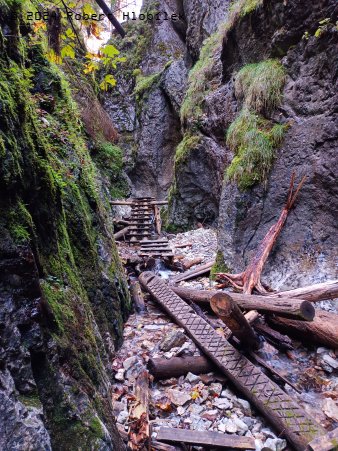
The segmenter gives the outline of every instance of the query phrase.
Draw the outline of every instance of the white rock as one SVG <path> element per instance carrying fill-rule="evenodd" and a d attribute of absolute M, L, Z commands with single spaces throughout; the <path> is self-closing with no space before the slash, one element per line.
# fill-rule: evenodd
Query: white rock
<path fill-rule="evenodd" d="M 124 381 L 124 377 L 125 371 L 122 367 L 121 369 L 119 369 L 115 375 L 115 379 L 119 381 Z"/>
<path fill-rule="evenodd" d="M 335 369 L 337 369 L 338 367 L 338 361 L 327 354 L 325 354 L 322 359 L 323 360 L 330 366 Z"/>
<path fill-rule="evenodd" d="M 180 406 L 178 406 L 177 409 L 177 414 L 181 416 L 182 415 L 185 413 L 186 409 L 184 407 Z"/>
<path fill-rule="evenodd" d="M 244 432 L 248 431 L 248 425 L 240 419 L 236 417 L 232 419 L 233 422 L 237 427 L 238 432 L 242 433 L 246 433 Z"/>
<path fill-rule="evenodd" d="M 215 398 L 212 404 L 216 407 L 220 409 L 224 409 L 225 410 L 230 409 L 234 406 L 233 405 L 228 399 L 222 398 Z"/>
<path fill-rule="evenodd" d="M 168 392 L 168 396 L 172 403 L 176 405 L 177 406 L 182 406 L 186 403 L 191 400 L 191 398 L 188 394 L 178 390 L 173 389 L 169 389 Z"/>
<path fill-rule="evenodd" d="M 219 415 L 219 411 L 215 409 L 216 410 L 210 410 L 203 412 L 202 417 L 210 421 L 214 421 L 217 417 Z"/>
<path fill-rule="evenodd" d="M 196 382 L 200 380 L 200 377 L 199 376 L 189 372 L 186 376 L 185 380 L 190 383 L 191 383 L 191 384 Z"/>
<path fill-rule="evenodd" d="M 221 392 L 221 396 L 222 398 L 226 398 L 230 400 L 236 399 L 236 396 L 228 389 L 226 389 Z"/>
<path fill-rule="evenodd" d="M 275 434 L 269 429 L 268 428 L 264 428 L 259 431 L 264 434 L 267 438 L 277 438 Z"/>
<path fill-rule="evenodd" d="M 286 440 L 284 440 L 277 438 L 268 438 L 264 444 L 264 447 L 271 449 L 273 451 L 282 451 L 287 445 L 287 444 Z"/>
<path fill-rule="evenodd" d="M 218 383 L 211 383 L 209 387 L 209 391 L 211 394 L 215 394 L 219 396 L 221 396 L 220 395 L 222 391 L 222 384 Z"/>
<path fill-rule="evenodd" d="M 336 402 L 331 398 L 326 398 L 323 402 L 323 410 L 326 415 L 327 416 L 332 419 L 336 421 L 338 421 L 338 407 L 337 402 Z"/>
<path fill-rule="evenodd" d="M 225 432 L 232 433 L 236 433 L 238 429 L 236 424 L 230 419 L 228 419 L 225 423 Z"/>
<path fill-rule="evenodd" d="M 223 433 L 227 432 L 226 431 L 226 428 L 225 423 L 220 423 L 218 426 L 218 430 Z"/>
<path fill-rule="evenodd" d="M 129 416 L 128 412 L 126 411 L 121 411 L 118 416 L 116 421 L 121 424 L 124 424 L 125 423 Z"/>

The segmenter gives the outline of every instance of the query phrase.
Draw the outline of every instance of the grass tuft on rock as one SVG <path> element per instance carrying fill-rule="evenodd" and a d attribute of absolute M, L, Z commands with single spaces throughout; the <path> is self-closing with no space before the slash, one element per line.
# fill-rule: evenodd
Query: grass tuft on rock
<path fill-rule="evenodd" d="M 243 67 L 236 76 L 235 85 L 235 89 L 236 97 L 244 99 L 244 103 L 246 107 L 259 112 L 270 112 L 280 105 L 282 98 L 282 91 L 285 83 L 286 73 L 285 69 L 282 65 L 279 60 L 273 59 L 269 59 L 259 63 L 249 64 Z"/>
<path fill-rule="evenodd" d="M 274 125 L 269 121 L 261 116 L 245 108 L 244 108 L 236 119 L 229 128 L 227 134 L 227 145 L 235 152 L 235 156 L 226 172 L 226 176 L 228 180 L 236 181 L 241 190 L 245 190 L 250 188 L 257 183 L 263 182 L 267 177 L 276 156 L 275 150 L 282 142 L 287 125 L 276 124 Z"/>
<path fill-rule="evenodd" d="M 192 135 L 188 132 L 183 138 L 183 139 L 179 144 L 176 149 L 175 158 L 175 167 L 176 167 L 184 162 L 189 154 L 189 152 L 198 146 L 200 142 L 201 138 L 199 135 Z"/>

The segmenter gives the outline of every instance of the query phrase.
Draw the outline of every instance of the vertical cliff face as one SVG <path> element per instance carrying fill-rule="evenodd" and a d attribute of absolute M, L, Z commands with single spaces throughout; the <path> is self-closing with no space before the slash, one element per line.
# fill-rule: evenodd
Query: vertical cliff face
<path fill-rule="evenodd" d="M 334 181 L 332 172 L 337 135 L 333 85 L 336 81 L 336 61 L 334 54 L 337 37 L 335 1 L 324 0 L 312 5 L 299 1 L 294 2 L 258 0 L 238 0 L 231 8 L 227 2 L 190 0 L 186 2 L 159 2 L 155 9 L 181 12 L 181 21 L 150 24 L 147 49 L 136 67 L 136 79 L 129 79 L 128 101 L 133 105 L 133 122 L 122 119 L 120 128 L 129 139 L 136 139 L 136 147 L 130 151 L 130 179 L 135 192 L 169 197 L 168 225 L 174 230 L 187 228 L 197 223 L 218 224 L 220 249 L 229 268 L 238 271 L 245 266 L 265 233 L 278 216 L 284 202 L 292 172 L 308 177 L 296 206 L 270 260 L 265 278 L 276 287 L 318 281 L 334 275 L 333 240 L 337 233 L 333 219 L 336 210 Z M 155 44 L 163 31 L 174 62 L 163 69 L 163 55 Z M 151 69 L 157 55 L 160 63 L 155 72 Z M 122 96 L 117 96 L 115 110 L 119 110 Z M 141 68 L 144 77 L 138 79 L 137 68 Z M 179 58 L 173 46 L 179 42 Z"/>
<path fill-rule="evenodd" d="M 13 450 L 32 449 L 78 449 L 85 443 L 88 449 L 123 449 L 115 426 L 112 412 L 110 386 L 112 378 L 110 362 L 122 337 L 122 323 L 129 310 L 129 299 L 127 287 L 112 235 L 112 221 L 108 200 L 101 184 L 101 177 L 89 154 L 78 113 L 64 76 L 58 69 L 46 61 L 39 46 L 30 40 L 30 27 L 23 21 L 22 2 L 8 1 L 0 5 L 0 109 L 1 113 L 0 134 L 0 334 L 0 448 Z"/>

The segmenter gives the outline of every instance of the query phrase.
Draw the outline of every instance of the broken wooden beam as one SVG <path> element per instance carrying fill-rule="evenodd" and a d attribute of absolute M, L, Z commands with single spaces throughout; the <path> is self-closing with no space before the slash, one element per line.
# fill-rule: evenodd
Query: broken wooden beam
<path fill-rule="evenodd" d="M 128 233 L 130 231 L 130 227 L 125 227 L 125 228 L 114 234 L 114 239 L 117 240 L 118 240 L 125 237 Z"/>
<path fill-rule="evenodd" d="M 278 297 L 287 297 L 298 298 L 306 300 L 313 302 L 324 300 L 334 299 L 338 297 L 338 280 L 334 280 L 326 282 L 304 287 L 286 291 L 273 293 L 269 296 L 280 298 Z"/>
<path fill-rule="evenodd" d="M 305 450 L 314 451 L 333 451 L 338 449 L 338 428 L 336 428 L 332 431 L 326 434 L 313 440 L 313 441 L 309 443 L 307 449 Z"/>
<path fill-rule="evenodd" d="M 128 422 L 129 426 L 128 436 L 129 438 L 128 445 L 128 449 L 135 451 L 148 448 L 150 435 L 149 432 L 149 375 L 147 371 L 142 371 L 135 381 L 134 388 L 134 401 L 133 401 L 130 409 Z"/>
<path fill-rule="evenodd" d="M 188 271 L 185 273 L 175 277 L 171 279 L 170 280 L 169 282 L 174 284 L 183 281 L 198 277 L 203 275 L 209 273 L 211 269 L 214 264 L 214 261 L 205 264 L 197 267 L 196 269 Z"/>
<path fill-rule="evenodd" d="M 252 349 L 259 349 L 259 341 L 254 331 L 236 303 L 228 293 L 220 292 L 211 297 L 210 304 L 213 311 L 224 323 L 231 331 L 234 336 L 238 338 L 243 346 Z"/>
<path fill-rule="evenodd" d="M 285 333 L 296 337 L 308 344 L 311 343 L 320 344 L 334 349 L 338 349 L 338 314 L 319 310 L 316 310 L 316 315 L 313 321 L 311 322 L 298 321 L 275 316 L 268 319 L 269 324 Z"/>
<path fill-rule="evenodd" d="M 227 434 L 223 434 L 215 432 L 190 430 L 161 427 L 156 437 L 157 441 L 161 441 L 171 443 L 184 443 L 190 445 L 201 446 L 211 448 L 220 448 L 226 450 L 256 450 L 254 438 L 250 437 L 238 436 Z"/>
<path fill-rule="evenodd" d="M 146 311 L 146 307 L 144 299 L 139 282 L 136 280 L 134 280 L 130 282 L 130 291 L 131 295 L 135 308 L 136 312 L 140 314 L 144 314 Z"/>
<path fill-rule="evenodd" d="M 239 307 L 245 310 L 256 310 L 262 313 L 274 313 L 280 316 L 293 319 L 312 321 L 315 315 L 315 310 L 312 304 L 308 301 L 286 297 L 280 298 L 268 296 L 252 295 L 231 292 L 230 295 L 237 303 Z M 220 292 L 216 290 L 195 290 L 179 287 L 172 287 L 173 291 L 183 299 L 201 304 L 209 305 L 211 297 Z"/>
<path fill-rule="evenodd" d="M 294 400 L 277 385 L 272 381 L 258 368 L 232 346 L 225 338 L 220 335 L 202 318 L 195 313 L 192 308 L 171 290 L 162 279 L 151 272 L 145 272 L 140 275 L 139 280 L 141 284 L 153 297 L 158 303 L 186 332 L 199 347 L 236 387 L 267 419 L 275 428 L 281 437 L 286 437 L 296 450 L 303 451 L 310 441 L 324 433 L 323 429 L 317 422 L 301 409 L 298 402 Z"/>
<path fill-rule="evenodd" d="M 284 335 L 264 324 L 257 322 L 254 326 L 255 330 L 260 334 L 264 336 L 266 340 L 272 344 L 275 348 L 280 350 L 284 352 L 290 350 L 294 349 L 292 341 L 288 336 Z"/>
<path fill-rule="evenodd" d="M 205 356 L 188 356 L 186 357 L 173 357 L 169 359 L 161 358 L 150 358 L 147 365 L 149 372 L 153 375 L 155 379 L 160 380 L 171 379 L 169 378 L 184 376 L 191 372 L 195 374 L 201 374 L 213 371 L 215 368 Z"/>

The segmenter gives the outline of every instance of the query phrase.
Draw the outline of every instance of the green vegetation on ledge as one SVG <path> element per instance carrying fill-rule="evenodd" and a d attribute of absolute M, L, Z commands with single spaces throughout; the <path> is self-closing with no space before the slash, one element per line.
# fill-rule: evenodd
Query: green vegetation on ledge
<path fill-rule="evenodd" d="M 186 133 L 188 134 L 184 135 L 183 139 L 179 144 L 176 149 L 175 156 L 175 167 L 176 167 L 183 163 L 187 158 L 190 152 L 198 146 L 201 140 L 201 136 L 197 135 L 191 135 L 190 133 Z"/>
<path fill-rule="evenodd" d="M 225 264 L 223 253 L 219 250 L 218 249 L 216 256 L 215 262 L 211 269 L 210 274 L 210 280 L 215 280 L 218 273 L 225 273 L 230 272 L 230 268 Z"/>
<path fill-rule="evenodd" d="M 288 125 L 274 124 L 264 116 L 271 112 L 280 105 L 286 77 L 285 69 L 278 60 L 269 59 L 261 62 L 244 66 L 238 73 L 235 80 L 235 90 L 237 98 L 243 101 L 243 108 L 239 115 L 230 126 L 227 132 L 227 145 L 236 153 L 226 172 L 226 176 L 228 180 L 236 181 L 241 190 L 249 189 L 256 184 L 265 181 L 272 166 L 276 155 L 276 150 L 281 144 Z"/>

